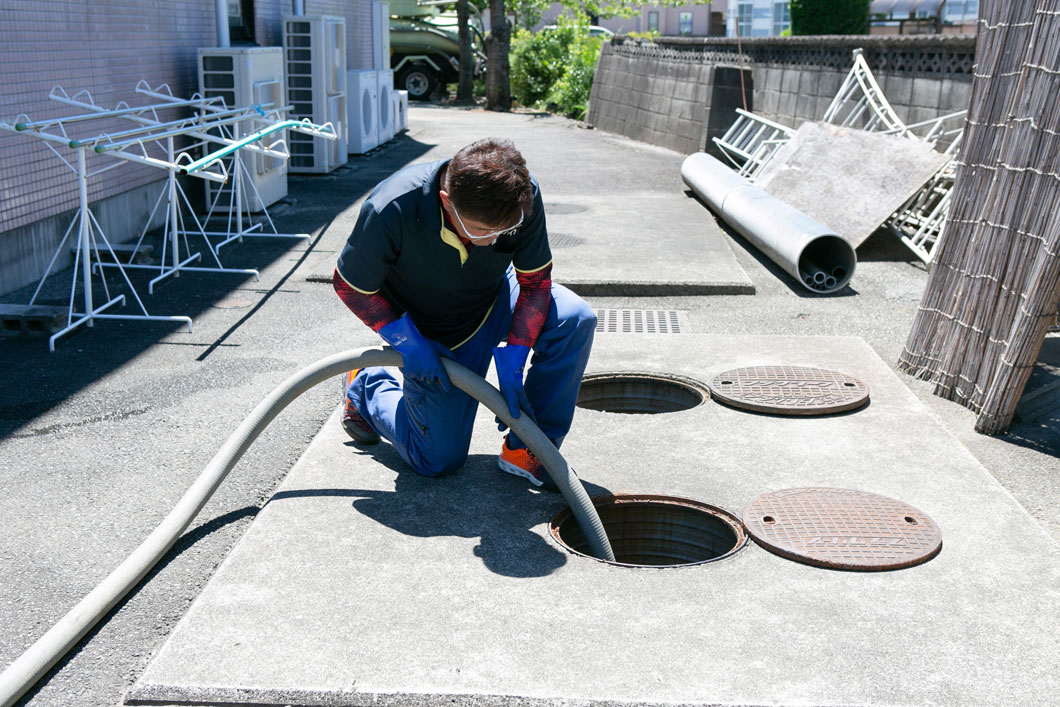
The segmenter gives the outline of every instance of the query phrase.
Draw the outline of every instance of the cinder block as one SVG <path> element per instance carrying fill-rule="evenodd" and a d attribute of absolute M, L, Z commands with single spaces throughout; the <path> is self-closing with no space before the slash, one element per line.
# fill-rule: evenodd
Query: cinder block
<path fill-rule="evenodd" d="M 798 90 L 799 94 L 805 96 L 816 95 L 819 79 L 818 71 L 811 68 L 803 68 L 798 73 Z"/>
<path fill-rule="evenodd" d="M 789 93 L 781 93 L 779 97 L 779 105 L 777 111 L 777 121 L 793 128 L 798 121 L 796 117 L 796 105 L 797 95 Z"/>
<path fill-rule="evenodd" d="M 913 97 L 912 104 L 916 107 L 938 109 L 940 104 L 941 90 L 942 82 L 936 78 L 917 77 L 913 79 Z"/>
<path fill-rule="evenodd" d="M 781 92 L 791 94 L 797 94 L 801 72 L 797 69 L 783 68 L 781 83 Z"/>
<path fill-rule="evenodd" d="M 913 77 L 893 75 L 882 75 L 883 83 L 881 87 L 885 95 L 892 106 L 901 106 L 905 108 L 913 107 L 913 85 L 914 81 Z"/>
<path fill-rule="evenodd" d="M 831 100 L 839 90 L 847 73 L 833 70 L 823 70 L 820 74 L 817 92 L 819 96 L 826 96 Z"/>
<path fill-rule="evenodd" d="M 686 101 L 693 101 L 695 98 L 695 84 L 689 80 L 677 81 L 674 88 L 673 97 L 676 99 Z"/>
<path fill-rule="evenodd" d="M 775 112 L 779 106 L 779 99 L 780 95 L 777 91 L 765 90 L 756 96 L 755 105 L 759 112 Z"/>
<path fill-rule="evenodd" d="M 940 113 L 945 114 L 969 109 L 972 87 L 972 80 L 954 79 L 950 78 L 943 81 L 940 100 Z"/>
<path fill-rule="evenodd" d="M 781 82 L 783 70 L 777 68 L 765 67 L 757 70 L 757 74 L 755 78 L 756 85 L 763 86 L 766 91 L 779 92 L 781 88 Z"/>
<path fill-rule="evenodd" d="M 803 95 L 801 94 L 796 97 L 795 111 L 795 115 L 800 121 L 805 120 L 816 120 L 819 116 L 816 115 L 816 97 L 811 95 Z"/>

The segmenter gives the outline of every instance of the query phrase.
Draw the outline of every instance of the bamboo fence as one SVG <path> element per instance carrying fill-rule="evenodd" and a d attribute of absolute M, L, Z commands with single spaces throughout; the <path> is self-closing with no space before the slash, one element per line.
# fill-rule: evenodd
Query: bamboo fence
<path fill-rule="evenodd" d="M 960 403 L 978 412 L 975 430 L 987 434 L 1001 433 L 1009 426 L 1050 324 L 1055 321 L 1060 293 L 1060 0 L 981 0 L 972 97 L 958 164 L 952 206 L 919 309 L 898 366 L 913 375 L 936 383 L 935 394 Z"/>

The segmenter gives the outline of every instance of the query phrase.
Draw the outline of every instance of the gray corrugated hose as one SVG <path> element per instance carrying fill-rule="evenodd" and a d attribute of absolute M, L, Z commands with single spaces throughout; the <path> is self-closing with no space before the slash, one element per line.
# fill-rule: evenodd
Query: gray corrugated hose
<path fill-rule="evenodd" d="M 389 348 L 368 348 L 338 353 L 316 362 L 290 377 L 257 406 L 228 439 L 165 519 L 130 556 L 0 675 L 0 704 L 9 707 L 31 687 L 123 597 L 141 580 L 175 543 L 255 439 L 283 409 L 308 389 L 352 369 L 371 366 L 400 366 L 401 355 Z M 512 420 L 503 395 L 484 380 L 456 362 L 443 358 L 443 363 L 453 384 L 486 406 L 511 428 L 544 465 L 571 508 L 596 557 L 614 561 L 613 553 L 598 515 L 580 481 L 548 439 L 526 415 Z"/>

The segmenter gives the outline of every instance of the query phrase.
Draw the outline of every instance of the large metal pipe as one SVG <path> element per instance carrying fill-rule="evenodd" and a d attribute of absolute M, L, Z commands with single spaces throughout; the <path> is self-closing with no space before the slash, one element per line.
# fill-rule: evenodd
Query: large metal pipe
<path fill-rule="evenodd" d="M 292 0 L 292 14 L 296 16 L 303 16 L 305 13 L 304 0 Z"/>
<path fill-rule="evenodd" d="M 856 255 L 852 246 L 826 226 L 753 185 L 720 161 L 704 153 L 694 153 L 684 160 L 680 171 L 686 184 L 729 224 L 810 291 L 818 293 L 834 292 L 846 286 L 855 271 Z"/>
<path fill-rule="evenodd" d="M 227 0 L 215 0 L 215 14 L 217 34 L 217 46 L 220 48 L 226 48 L 230 47 L 228 8 L 228 4 Z"/>

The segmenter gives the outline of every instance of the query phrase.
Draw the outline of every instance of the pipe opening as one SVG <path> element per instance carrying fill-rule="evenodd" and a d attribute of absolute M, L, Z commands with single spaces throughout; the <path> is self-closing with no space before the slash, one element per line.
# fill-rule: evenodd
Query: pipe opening
<path fill-rule="evenodd" d="M 797 264 L 800 278 L 807 287 L 818 292 L 831 292 L 841 289 L 848 283 L 856 265 L 856 255 L 849 243 L 839 236 L 825 235 L 815 239 L 805 247 L 799 256 Z"/>
<path fill-rule="evenodd" d="M 728 558 L 746 544 L 747 536 L 739 519 L 724 509 L 694 500 L 670 496 L 643 494 L 621 494 L 592 499 L 615 554 L 615 565 L 633 567 L 676 567 L 702 564 Z M 549 525 L 551 536 L 562 546 L 575 554 L 590 557 L 588 543 L 569 509 L 565 508 L 552 518 Z"/>
<path fill-rule="evenodd" d="M 583 378 L 576 405 L 584 409 L 623 414 L 654 414 L 683 411 L 699 406 L 709 398 L 709 394 L 704 387 L 691 380 L 652 374 L 627 373 L 587 375 Z"/>

